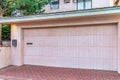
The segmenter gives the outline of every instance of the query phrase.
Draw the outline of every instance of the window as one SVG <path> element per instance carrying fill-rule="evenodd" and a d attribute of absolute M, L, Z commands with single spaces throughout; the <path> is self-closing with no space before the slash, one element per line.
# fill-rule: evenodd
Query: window
<path fill-rule="evenodd" d="M 51 9 L 52 10 L 59 9 L 59 0 L 51 0 L 51 5 L 50 3 Z"/>
<path fill-rule="evenodd" d="M 83 10 L 84 8 L 84 0 L 78 0 L 78 10 Z"/>
<path fill-rule="evenodd" d="M 92 4 L 91 0 L 85 0 L 85 9 L 91 9 L 92 5 Z"/>
<path fill-rule="evenodd" d="M 89 9 L 93 8 L 92 7 L 92 1 L 90 0 L 78 0 L 78 4 L 77 2 L 78 6 L 77 5 L 78 9 L 78 10 Z"/>
<path fill-rule="evenodd" d="M 73 3 L 77 3 L 77 0 L 73 0 Z"/>
<path fill-rule="evenodd" d="M 64 0 L 64 3 L 70 3 L 70 0 Z"/>

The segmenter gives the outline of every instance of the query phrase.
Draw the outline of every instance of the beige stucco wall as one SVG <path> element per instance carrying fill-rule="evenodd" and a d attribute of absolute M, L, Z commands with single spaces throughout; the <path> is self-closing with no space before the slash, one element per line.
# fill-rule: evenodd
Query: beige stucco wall
<path fill-rule="evenodd" d="M 4 46 L 0 47 L 0 69 L 8 66 L 12 64 L 11 59 L 11 47 L 2 47 Z"/>
<path fill-rule="evenodd" d="M 92 0 L 92 8 L 97 8 L 108 7 L 113 6 L 113 0 Z"/>
<path fill-rule="evenodd" d="M 45 8 L 45 13 L 50 13 L 63 11 L 67 11 L 76 10 L 77 5 L 75 4 L 77 3 L 73 3 L 73 0 L 70 0 L 70 3 L 64 3 L 64 0 L 60 0 L 59 4 L 60 2 L 59 9 L 53 10 L 50 9 L 50 5 L 47 5 Z"/>
<path fill-rule="evenodd" d="M 53 10 L 50 9 L 50 5 L 45 6 L 44 10 L 45 8 L 45 13 L 51 13 L 55 12 L 68 11 L 77 10 L 77 3 L 74 3 L 73 0 L 70 0 L 70 3 L 64 3 L 64 0 L 60 0 L 60 2 L 59 9 Z M 101 0 L 103 1 L 99 0 L 92 0 L 92 8 L 100 8 L 113 6 L 113 0 Z"/>
<path fill-rule="evenodd" d="M 118 24 L 120 20 L 120 16 L 118 15 L 101 15 L 99 16 L 84 17 L 76 18 L 66 18 L 62 19 L 48 20 L 39 21 L 26 23 L 19 24 L 19 23 L 17 24 L 13 23 L 12 26 L 12 39 L 16 39 L 17 41 L 17 47 L 13 47 L 12 45 L 12 64 L 15 65 L 19 66 L 24 64 L 24 48 L 23 46 L 24 42 L 23 33 L 24 35 L 23 30 L 25 28 L 31 28 L 46 27 L 56 27 L 65 26 L 63 27 L 67 26 L 65 27 L 70 26 L 85 25 L 91 25 L 91 24 L 93 25 L 98 24 L 96 25 L 103 24 L 112 24 L 110 23 L 114 24 L 113 23 L 117 25 L 117 22 Z M 119 61 L 120 63 L 120 57 L 119 57 L 116 59 L 118 63 L 117 65 L 117 69 L 119 69 L 116 71 L 120 72 L 120 66 Z M 120 55 L 120 51 L 119 49 L 120 45 L 117 45 L 118 48 L 115 49 L 118 50 L 118 55 Z M 117 34 L 118 32 L 118 26 L 117 28 Z M 116 37 L 120 37 L 120 35 L 116 34 L 119 35 Z M 118 39 L 117 42 L 119 42 L 120 43 Z"/>
<path fill-rule="evenodd" d="M 22 43 L 23 45 L 22 40 L 22 34 L 21 30 L 22 32 L 21 27 L 19 27 L 15 24 L 10 25 L 12 26 L 11 29 L 11 41 L 15 39 L 16 41 L 17 39 L 17 47 L 15 47 L 11 45 L 12 55 L 11 53 L 12 59 L 12 64 L 15 65 L 19 66 L 24 63 L 22 62 L 24 61 L 20 61 L 23 60 L 23 54 L 22 50 L 23 52 L 22 47 Z"/>

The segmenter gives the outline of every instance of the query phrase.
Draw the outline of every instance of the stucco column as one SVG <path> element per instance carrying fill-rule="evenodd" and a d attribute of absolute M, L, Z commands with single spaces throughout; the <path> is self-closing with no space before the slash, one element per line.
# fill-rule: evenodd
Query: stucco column
<path fill-rule="evenodd" d="M 120 73 L 120 21 L 118 24 L 118 73 Z"/>
<path fill-rule="evenodd" d="M 11 27 L 11 42 L 13 40 L 17 40 L 17 46 L 16 47 L 12 46 L 12 45 L 11 43 L 12 55 L 12 64 L 16 66 L 20 66 L 23 65 L 23 60 L 22 47 L 22 37 L 21 33 L 22 35 L 22 30 L 18 25 L 14 24 L 12 24 Z"/>

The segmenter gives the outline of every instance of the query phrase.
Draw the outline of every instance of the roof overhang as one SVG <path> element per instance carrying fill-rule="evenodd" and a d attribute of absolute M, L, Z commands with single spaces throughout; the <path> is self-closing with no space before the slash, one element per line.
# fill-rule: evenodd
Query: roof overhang
<path fill-rule="evenodd" d="M 67 18 L 80 17 L 91 16 L 102 15 L 106 15 L 111 14 L 109 15 L 116 14 L 120 14 L 120 6 L 116 6 L 118 7 L 111 7 L 103 8 L 93 9 L 78 11 L 71 11 L 67 12 L 53 13 L 48 14 L 34 15 L 30 16 L 16 17 L 2 18 L 0 18 L 0 22 L 1 24 L 8 23 L 6 24 L 17 23 L 25 22 L 36 21 L 47 20 L 60 19 Z"/>

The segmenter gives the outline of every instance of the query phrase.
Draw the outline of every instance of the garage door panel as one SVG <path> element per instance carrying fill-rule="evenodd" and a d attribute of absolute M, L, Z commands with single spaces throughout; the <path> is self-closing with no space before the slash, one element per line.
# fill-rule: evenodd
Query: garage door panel
<path fill-rule="evenodd" d="M 33 43 L 32 46 L 55 46 L 55 47 L 60 46 L 89 46 L 87 45 L 92 46 L 116 46 L 115 40 L 116 42 L 116 37 L 114 36 L 110 36 L 100 35 L 96 35 L 94 36 L 77 36 L 65 37 L 67 36 L 63 37 L 32 37 L 32 40 L 31 37 L 26 37 L 25 39 L 25 44 L 26 46 L 30 46 L 32 45 L 27 45 L 26 43 Z"/>
<path fill-rule="evenodd" d="M 103 58 L 112 58 L 117 55 L 115 55 L 116 51 L 116 48 L 108 47 L 107 48 L 105 47 L 100 48 L 102 47 L 88 47 L 90 48 L 85 47 L 80 49 L 78 49 L 78 53 L 79 53 L 78 56 L 82 56 L 80 55 L 82 54 L 84 53 L 83 57 L 84 56 L 87 57 L 100 58 L 100 57 Z M 86 52 L 86 54 L 84 49 L 88 50 Z M 79 52 L 81 52 L 81 54 L 80 53 Z M 82 53 L 82 51 L 83 51 L 83 52 Z"/>
<path fill-rule="evenodd" d="M 94 69 L 110 70 L 115 70 L 116 68 L 117 67 L 113 65 L 109 59 L 104 59 L 103 61 L 103 58 L 98 58 L 96 61 L 96 58 L 80 58 L 82 59 L 78 58 L 66 57 L 56 57 L 42 56 L 33 56 L 35 57 L 29 56 L 25 56 L 26 60 L 25 58 L 25 64 L 38 65 L 53 66 L 53 65 L 57 67 L 64 67 L 79 68 Z"/>
<path fill-rule="evenodd" d="M 32 58 L 32 56 L 25 56 L 26 60 L 24 61 L 25 64 L 31 64 L 31 65 L 46 65 L 46 66 L 53 66 L 53 65 L 57 67 L 59 66 L 59 67 L 74 67 L 74 66 L 77 66 L 72 63 L 77 63 L 75 62 L 76 60 L 74 60 L 74 58 L 69 59 L 69 57 L 49 57 L 49 56 L 39 56 L 39 57 L 38 56 L 35 56 L 34 58 Z M 68 63 L 71 62 L 71 63 Z M 33 60 L 32 60 L 33 59 Z M 64 64 L 63 63 L 64 63 Z"/>
<path fill-rule="evenodd" d="M 38 65 L 40 65 L 53 66 L 53 65 L 57 67 L 65 67 L 80 68 L 88 68 L 88 69 L 95 68 L 94 63 L 95 65 L 95 59 L 91 58 L 91 60 L 89 60 L 89 61 L 84 58 L 79 59 L 79 58 L 65 57 L 56 57 L 42 56 L 37 57 L 39 56 L 35 56 L 33 59 L 32 56 L 25 56 L 26 60 L 25 59 L 25 64 Z M 88 66 L 89 64 L 89 67 Z"/>
<path fill-rule="evenodd" d="M 71 27 L 66 27 L 60 28 L 62 27 L 58 28 L 48 28 L 34 29 L 29 29 L 25 30 L 25 36 L 31 36 L 29 37 L 34 36 L 78 36 L 82 35 L 80 36 L 91 35 L 102 35 L 100 34 L 108 35 L 112 35 L 116 34 L 116 29 L 112 26 L 117 26 L 113 24 L 109 25 L 97 25 L 85 26 L 75 27 L 77 28 Z"/>
<path fill-rule="evenodd" d="M 78 63 L 78 67 L 80 67 L 84 68 L 84 67 L 88 69 L 96 69 L 109 70 L 115 70 L 116 68 L 116 66 L 114 65 L 117 65 L 112 63 L 115 62 L 110 60 L 110 59 L 96 58 L 98 59 L 94 58 L 80 58 L 82 59 L 78 58 L 77 57 L 78 61 L 77 59 Z"/>
<path fill-rule="evenodd" d="M 54 66 L 61 67 L 67 67 L 80 68 L 97 69 L 108 70 L 112 70 L 116 71 L 117 69 L 116 64 L 117 66 L 117 60 L 116 62 L 117 57 L 117 53 L 116 48 L 117 44 L 116 35 L 116 26 L 115 24 L 111 24 L 109 25 L 93 25 L 89 26 L 71 27 L 52 28 L 30 29 L 25 29 L 24 32 L 24 57 L 25 55 L 24 62 L 25 64 L 38 65 Z M 33 43 L 32 45 L 28 45 L 27 43 Z"/>
<path fill-rule="evenodd" d="M 37 55 L 41 55 L 42 54 L 41 51 L 42 51 L 39 47 L 26 47 L 23 49 L 28 49 L 29 48 L 29 50 L 25 50 L 24 53 L 27 53 L 23 55 L 26 55 L 30 56 L 28 55 L 32 56 Z M 33 55 L 33 53 L 34 53 L 34 54 Z"/>
<path fill-rule="evenodd" d="M 114 25 L 93 25 L 92 29 L 91 31 L 91 27 L 87 28 L 89 32 L 88 33 L 88 34 L 93 35 L 112 35 L 116 34 L 116 29 L 112 26 L 116 26 Z"/>
<path fill-rule="evenodd" d="M 89 57 L 96 58 L 108 58 L 113 59 L 113 57 L 117 55 L 113 54 L 114 53 L 116 53 L 116 48 L 108 47 L 109 48 L 104 47 L 106 48 L 94 47 L 29 47 L 25 48 L 25 49 L 29 48 L 30 49 L 25 51 L 26 54 L 24 55 L 35 56 L 41 56 L 39 55 L 46 56 L 57 56 L 55 57 L 59 56 L 63 56 L 62 57 L 66 56 L 67 57 L 68 56 L 73 57 L 77 57 L 82 58 L 80 57 L 89 58 Z M 84 50 L 85 49 L 87 50 Z M 63 53 L 65 54 L 62 54 Z"/>
<path fill-rule="evenodd" d="M 33 38 L 29 37 L 25 37 L 24 40 L 24 46 L 27 47 L 32 47 L 30 46 L 34 47 L 41 46 L 39 45 L 40 39 L 39 41 L 40 37 L 31 37 Z M 26 44 L 28 43 L 33 43 L 31 44 Z"/>

